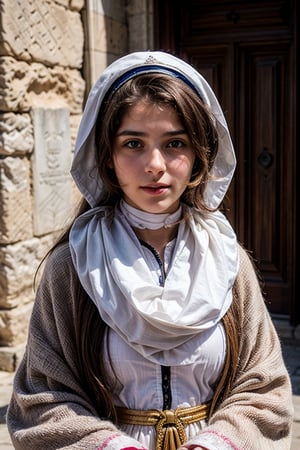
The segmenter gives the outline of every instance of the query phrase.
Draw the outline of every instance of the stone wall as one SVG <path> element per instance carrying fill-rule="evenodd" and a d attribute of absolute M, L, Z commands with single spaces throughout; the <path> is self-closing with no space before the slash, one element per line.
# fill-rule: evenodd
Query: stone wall
<path fill-rule="evenodd" d="M 69 173 L 71 153 L 83 106 L 85 83 L 82 76 L 84 33 L 81 15 L 85 0 L 29 0 L 25 2 L 18 0 L 1 0 L 0 63 L 0 370 L 14 370 L 19 356 L 22 354 L 34 296 L 33 281 L 36 269 L 59 232 L 72 214 L 72 207 L 79 197 L 73 186 Z"/>
<path fill-rule="evenodd" d="M 28 323 L 34 299 L 34 275 L 40 262 L 72 215 L 73 207 L 78 201 L 79 196 L 69 175 L 71 156 L 86 94 L 99 75 L 111 61 L 127 52 L 152 48 L 153 29 L 152 22 L 152 0 L 0 0 L 1 25 L 0 30 L 0 370 L 14 371 L 23 353 L 27 335 Z"/>

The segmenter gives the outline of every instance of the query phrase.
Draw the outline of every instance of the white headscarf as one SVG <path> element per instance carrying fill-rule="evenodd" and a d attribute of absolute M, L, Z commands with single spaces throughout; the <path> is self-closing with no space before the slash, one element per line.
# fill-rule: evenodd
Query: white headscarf
<path fill-rule="evenodd" d="M 75 149 L 71 173 L 80 191 L 92 207 L 97 206 L 102 190 L 102 183 L 96 165 L 95 126 L 98 114 L 104 98 L 115 83 L 115 90 L 127 80 L 142 73 L 159 73 L 166 72 L 181 79 L 198 92 L 202 100 L 207 104 L 215 118 L 219 142 L 217 155 L 210 173 L 210 177 L 204 193 L 205 202 L 209 207 L 216 208 L 222 201 L 231 181 L 236 165 L 236 159 L 229 131 L 222 110 L 214 93 L 205 79 L 191 66 L 182 60 L 170 54 L 157 51 L 137 52 L 125 56 L 112 63 L 102 74 L 96 82 L 89 95 L 79 129 Z"/>
<path fill-rule="evenodd" d="M 187 221 L 181 222 L 172 260 L 164 287 L 158 285 L 142 255 L 141 246 L 126 217 L 117 207 L 112 218 L 105 208 L 97 205 L 101 196 L 102 184 L 96 165 L 95 126 L 100 107 L 107 93 L 115 90 L 129 79 L 141 73 L 166 73 L 179 78 L 192 87 L 209 107 L 215 118 L 219 141 L 218 151 L 205 192 L 205 200 L 208 206 L 215 208 L 220 204 L 228 188 L 235 168 L 236 161 L 227 125 L 219 104 L 211 88 L 202 76 L 187 63 L 169 54 L 161 52 L 137 52 L 121 58 L 109 66 L 100 77 L 90 92 L 79 129 L 71 172 L 78 187 L 92 208 L 75 221 L 70 232 L 70 247 L 74 265 L 83 286 L 97 307 L 102 318 L 111 327 L 131 346 L 146 358 L 160 364 L 190 364 L 193 360 L 193 354 L 187 355 L 183 348 L 186 342 L 192 342 L 195 335 L 217 325 L 232 303 L 232 288 L 238 269 L 238 252 L 235 234 L 224 215 L 219 212 L 201 214 L 193 212 Z"/>

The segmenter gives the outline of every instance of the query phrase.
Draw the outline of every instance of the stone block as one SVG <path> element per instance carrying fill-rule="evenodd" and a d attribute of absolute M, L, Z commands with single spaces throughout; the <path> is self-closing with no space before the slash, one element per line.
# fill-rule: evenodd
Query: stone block
<path fill-rule="evenodd" d="M 33 236 L 32 211 L 32 204 L 30 192 L 29 163 L 27 159 L 8 156 L 0 160 L 0 244 L 4 244 L 11 243 L 30 238 Z"/>
<path fill-rule="evenodd" d="M 0 312 L 2 307 L 8 310 L 33 302 L 35 297 L 36 282 L 34 278 L 35 274 L 31 275 L 31 283 L 29 286 L 25 286 L 22 291 L 16 294 L 9 293 L 5 296 L 0 297 Z M 21 283 L 25 285 L 24 280 L 20 280 Z"/>
<path fill-rule="evenodd" d="M 11 373 L 15 371 L 19 365 L 24 354 L 25 349 L 25 345 L 24 343 L 19 345 L 8 347 L 4 346 L 0 348 L 0 371 L 9 372 Z"/>
<path fill-rule="evenodd" d="M 32 164 L 33 173 L 34 225 L 34 236 L 40 236 L 63 229 L 70 218 L 72 211 L 72 181 L 70 173 L 71 161 L 71 148 L 70 127 L 69 110 L 65 108 L 58 109 L 34 108 L 32 114 L 34 129 L 35 151 L 34 149 Z"/>
<path fill-rule="evenodd" d="M 50 248 L 53 242 L 54 236 L 47 236 L 41 239 L 35 238 L 29 240 L 16 243 L 17 244 L 2 246 L 0 249 L 0 308 L 11 308 L 18 304 L 25 303 L 32 300 L 34 276 L 39 265 L 42 259 Z"/>
<path fill-rule="evenodd" d="M 81 114 L 85 88 L 85 83 L 79 71 L 74 69 L 68 69 L 58 66 L 52 68 L 48 68 L 38 63 L 27 64 L 25 61 L 18 61 L 11 57 L 0 57 L 0 110 L 3 112 L 13 111 L 18 112 L 28 112 L 32 107 L 43 106 L 69 107 L 71 114 Z"/>
<path fill-rule="evenodd" d="M 81 114 L 79 115 L 71 115 L 70 118 L 70 125 L 71 143 L 71 150 L 73 151 L 75 147 L 75 143 L 77 138 L 78 131 L 82 115 Z"/>
<path fill-rule="evenodd" d="M 17 345 L 21 344 L 26 341 L 28 330 L 28 326 L 32 310 L 32 304 L 26 304 L 11 310 L 0 310 L 0 346 L 8 346 Z"/>
<path fill-rule="evenodd" d="M 0 155 L 24 156 L 24 155 L 32 152 L 33 148 L 33 133 L 31 121 L 29 114 L 24 113 L 24 114 L 5 113 L 0 115 Z"/>
<path fill-rule="evenodd" d="M 63 6 L 64 8 L 68 8 L 69 6 L 69 0 L 55 0 L 55 2 L 59 5 Z"/>
<path fill-rule="evenodd" d="M 65 0 L 69 3 L 70 9 L 73 9 L 77 11 L 80 11 L 84 8 L 85 0 Z"/>
<path fill-rule="evenodd" d="M 106 30 L 106 19 L 104 15 L 94 13 L 90 15 L 88 23 L 89 31 L 89 41 L 88 52 L 96 50 L 105 52 L 106 48 L 106 43 L 107 39 Z"/>
<path fill-rule="evenodd" d="M 61 5 L 66 8 L 68 8 L 72 10 L 80 11 L 82 10 L 84 6 L 85 0 L 55 0 L 57 4 Z M 102 3 L 97 1 L 96 1 L 96 3 Z"/>
<path fill-rule="evenodd" d="M 0 50 L 1 54 L 13 56 L 17 59 L 40 62 L 47 65 L 58 65 L 76 68 L 80 68 L 82 64 L 84 36 L 80 13 L 77 11 L 67 9 L 68 4 L 62 5 L 52 1 L 50 5 L 49 0 L 29 0 L 24 2 L 8 0 L 1 0 L 1 15 Z"/>

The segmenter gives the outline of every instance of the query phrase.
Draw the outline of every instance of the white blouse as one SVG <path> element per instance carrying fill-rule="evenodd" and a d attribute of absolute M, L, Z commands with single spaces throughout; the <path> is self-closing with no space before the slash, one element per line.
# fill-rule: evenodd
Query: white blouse
<path fill-rule="evenodd" d="M 224 364 L 226 349 L 226 340 L 223 325 L 219 323 L 211 329 L 203 331 L 187 342 L 182 345 L 176 350 L 177 354 L 178 365 L 173 365 L 170 369 L 171 408 L 195 406 L 208 401 L 212 398 L 216 381 L 219 377 Z M 113 330 L 109 329 L 106 336 L 105 352 L 107 352 L 105 360 L 110 360 L 112 367 L 108 364 L 108 374 L 115 382 L 112 389 L 113 400 L 115 405 L 132 409 L 162 409 L 164 404 L 163 395 L 161 366 L 146 359 L 132 348 Z M 155 450 L 155 431 L 153 426 L 121 425 L 121 429 L 144 445 L 149 450 Z M 143 246 L 145 258 L 152 272 L 157 278 L 157 282 L 160 283 L 162 274 L 159 263 L 153 252 L 147 247 Z M 187 426 L 186 432 L 188 439 L 192 438 L 206 425 L 204 421 Z M 175 240 L 167 245 L 165 252 L 165 262 L 164 266 L 166 274 L 171 263 L 172 253 L 175 244 Z M 191 364 L 186 364 L 186 354 L 190 358 L 195 362 Z"/>

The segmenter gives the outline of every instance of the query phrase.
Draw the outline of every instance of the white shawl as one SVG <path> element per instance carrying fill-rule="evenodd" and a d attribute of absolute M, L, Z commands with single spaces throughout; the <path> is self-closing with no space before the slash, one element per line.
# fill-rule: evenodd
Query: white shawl
<path fill-rule="evenodd" d="M 76 270 L 83 286 L 97 307 L 102 318 L 113 329 L 131 346 L 149 360 L 165 365 L 180 364 L 180 346 L 196 334 L 213 326 L 224 316 L 232 301 L 232 286 L 238 270 L 238 258 L 235 234 L 225 217 L 219 212 L 206 214 L 205 218 L 198 213 L 180 224 L 171 266 L 163 287 L 158 286 L 144 258 L 140 243 L 124 215 L 117 209 L 112 220 L 111 216 L 106 214 L 104 208 L 94 208 L 78 218 L 73 225 L 70 236 L 71 253 Z"/>

